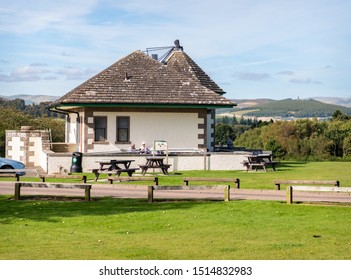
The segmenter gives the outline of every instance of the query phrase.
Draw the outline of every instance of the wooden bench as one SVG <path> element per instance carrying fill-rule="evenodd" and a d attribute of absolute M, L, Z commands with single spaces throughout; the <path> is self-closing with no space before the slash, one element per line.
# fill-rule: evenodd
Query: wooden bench
<path fill-rule="evenodd" d="M 83 184 L 62 183 L 43 183 L 23 182 L 16 182 L 15 185 L 15 198 L 16 200 L 20 200 L 21 190 L 21 188 L 25 187 L 42 188 L 61 188 L 72 189 L 76 188 L 85 190 L 85 201 L 90 201 L 91 196 L 90 198 L 91 185 Z"/>
<path fill-rule="evenodd" d="M 287 186 L 286 189 L 286 198 L 287 204 L 292 204 L 293 202 L 293 193 L 294 191 L 315 192 L 346 192 L 351 193 L 351 188 L 347 187 L 340 188 L 339 186 L 335 187 L 315 186 Z"/>
<path fill-rule="evenodd" d="M 109 184 L 113 184 L 114 181 L 124 182 L 137 181 L 150 181 L 154 182 L 157 187 L 158 183 L 158 177 L 142 176 L 144 177 L 128 177 L 114 176 L 110 176 L 109 175 L 108 180 L 111 183 Z"/>
<path fill-rule="evenodd" d="M 239 189 L 240 189 L 240 179 L 238 178 L 215 178 L 197 177 L 185 177 L 187 178 L 183 178 L 184 185 L 187 186 L 189 185 L 189 181 L 194 181 L 211 182 L 232 182 L 234 183 L 236 188 Z"/>
<path fill-rule="evenodd" d="M 78 179 L 82 180 L 83 183 L 86 183 L 87 181 L 87 176 L 85 175 L 79 176 L 81 175 L 69 175 L 53 174 L 47 175 L 49 174 L 40 174 L 39 177 L 43 183 L 44 182 L 46 181 L 46 178 L 50 178 L 65 179 Z"/>
<path fill-rule="evenodd" d="M 323 180 L 274 180 L 274 184 L 275 184 L 277 190 L 280 190 L 280 186 L 281 184 L 290 185 L 326 185 L 340 187 L 340 183 L 339 181 Z"/>
<path fill-rule="evenodd" d="M 215 186 L 148 186 L 148 202 L 154 202 L 154 191 L 157 190 L 196 190 L 213 189 L 222 188 L 224 191 L 224 201 L 230 201 L 230 187 L 229 185 L 221 186 L 217 185 Z"/>
<path fill-rule="evenodd" d="M 109 174 L 107 175 L 112 176 L 112 174 L 114 174 L 118 176 L 120 176 L 120 174 L 124 172 L 128 174 L 128 176 L 132 176 L 133 173 L 137 170 L 139 170 L 139 168 L 129 168 L 127 169 L 123 169 L 109 170 L 105 170 L 93 169 L 92 171 L 95 175 L 95 181 L 97 181 L 99 177 L 100 174 Z"/>

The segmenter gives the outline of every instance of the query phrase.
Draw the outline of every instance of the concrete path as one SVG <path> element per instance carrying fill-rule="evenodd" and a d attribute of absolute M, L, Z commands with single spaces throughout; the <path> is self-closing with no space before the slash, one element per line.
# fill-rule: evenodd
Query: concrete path
<path fill-rule="evenodd" d="M 91 192 L 91 197 L 137 198 L 147 199 L 147 187 L 140 185 L 126 185 L 116 184 L 112 185 L 108 184 L 93 184 Z M 198 199 L 223 200 L 224 196 L 224 192 L 219 189 L 212 189 L 210 190 L 158 190 L 154 191 L 154 199 Z M 286 201 L 286 190 L 262 190 L 240 189 L 231 189 L 230 194 L 232 200 L 263 200 Z M 326 202 L 351 203 L 351 193 L 310 192 L 294 192 L 294 202 L 300 201 L 303 202 Z M 80 189 L 37 188 L 21 188 L 21 195 L 36 195 L 79 196 L 84 197 L 84 190 Z M 14 195 L 14 182 L 0 182 L 0 195 Z"/>

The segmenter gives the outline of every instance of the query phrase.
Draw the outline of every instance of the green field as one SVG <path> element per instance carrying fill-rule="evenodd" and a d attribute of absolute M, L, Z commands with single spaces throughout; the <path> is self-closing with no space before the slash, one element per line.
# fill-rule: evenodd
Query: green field
<path fill-rule="evenodd" d="M 335 205 L 297 204 L 289 205 L 284 202 L 270 201 L 233 201 L 229 202 L 199 201 L 166 201 L 150 204 L 144 200 L 130 199 L 96 198 L 89 203 L 67 199 L 63 201 L 41 200 L 26 200 L 16 201 L 10 196 L 0 196 L 0 259 L 127 259 L 131 260 L 144 259 L 170 260 L 175 259 L 220 259 L 276 259 L 280 260 L 305 259 L 351 259 L 351 206 L 343 204 Z M 242 180 L 242 188 L 274 188 L 273 179 L 321 179 L 340 180 L 342 186 L 351 186 L 350 162 L 331 162 L 329 163 L 284 163 L 277 172 L 207 171 L 189 171 L 165 177 L 159 176 L 162 184 L 179 184 L 183 176 L 238 177 Z"/>

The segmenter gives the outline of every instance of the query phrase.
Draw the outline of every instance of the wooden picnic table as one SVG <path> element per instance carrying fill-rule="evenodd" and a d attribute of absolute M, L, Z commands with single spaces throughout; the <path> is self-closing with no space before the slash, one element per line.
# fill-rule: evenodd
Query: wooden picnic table
<path fill-rule="evenodd" d="M 164 157 L 152 156 L 146 158 L 146 164 L 144 165 L 139 165 L 142 170 L 142 175 L 145 175 L 149 168 L 158 168 L 162 170 L 163 174 L 168 175 L 168 168 L 172 165 L 168 164 L 164 164 Z"/>
<path fill-rule="evenodd" d="M 101 173 L 105 173 L 110 175 L 114 174 L 119 176 L 122 172 L 127 172 L 128 176 L 132 176 L 132 174 L 139 168 L 130 168 L 131 163 L 135 160 L 98 160 L 97 163 L 99 163 L 99 168 L 97 169 L 93 169 L 93 173 L 96 175 L 95 181 L 97 181 L 99 176 Z"/>
<path fill-rule="evenodd" d="M 99 163 L 100 167 L 99 170 L 102 171 L 106 170 L 110 171 L 111 170 L 128 169 L 134 160 L 98 160 L 95 162 Z"/>
<path fill-rule="evenodd" d="M 272 158 L 273 156 L 270 154 L 258 154 L 256 155 L 251 155 L 247 156 L 247 158 L 248 160 L 243 162 L 244 166 L 246 167 L 247 171 L 255 169 L 257 171 L 258 168 L 263 168 L 263 170 L 267 172 L 266 166 L 267 167 L 272 167 L 273 170 L 276 171 L 276 165 L 280 162 L 278 161 L 273 161 Z"/>

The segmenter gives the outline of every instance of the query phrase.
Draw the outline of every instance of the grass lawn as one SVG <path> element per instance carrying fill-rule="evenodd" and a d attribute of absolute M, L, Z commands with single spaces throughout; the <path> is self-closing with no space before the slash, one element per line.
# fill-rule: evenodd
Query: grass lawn
<path fill-rule="evenodd" d="M 0 196 L 0 259 L 128 259 L 132 260 L 143 259 L 204 259 L 318 259 L 351 259 L 351 206 L 339 205 L 294 204 L 289 206 L 285 202 L 269 201 L 238 201 L 224 202 L 202 201 L 179 201 L 148 203 L 144 200 L 130 199 L 98 198 L 90 203 L 70 200 L 58 201 L 36 200 L 26 200 L 16 201 L 10 196 Z M 179 172 L 170 176 L 160 176 L 160 184 L 181 184 L 183 176 L 238 177 L 242 180 L 242 188 L 274 188 L 273 179 L 321 179 L 340 180 L 342 186 L 351 186 L 350 163 L 333 162 L 329 163 L 283 163 L 277 172 L 209 171 L 195 171 Z"/>
<path fill-rule="evenodd" d="M 90 203 L 66 201 L 14 201 L 3 195 L 0 199 L 0 223 L 1 229 L 0 244 L 0 259 L 351 259 L 351 239 L 350 235 L 351 215 L 351 208 L 347 206 L 290 205 L 280 202 L 247 201 L 223 202 L 163 202 L 149 204 L 141 200 L 102 198 Z"/>
<path fill-rule="evenodd" d="M 158 172 L 153 175 L 159 176 L 159 185 L 183 185 L 182 177 L 190 177 L 233 178 L 239 178 L 241 183 L 241 188 L 248 189 L 275 189 L 274 180 L 279 179 L 314 180 L 339 180 L 341 185 L 345 187 L 351 187 L 351 162 L 282 162 L 278 167 L 275 173 L 268 168 L 269 172 L 257 171 L 207 171 L 178 171 L 174 172 L 169 176 L 164 176 Z M 90 173 L 86 173 L 88 180 L 93 180 L 94 175 Z M 205 182 L 191 182 L 191 185 L 202 184 Z M 133 182 L 132 184 L 145 184 L 145 182 Z M 107 178 L 107 174 L 103 174 L 100 178 Z"/>

